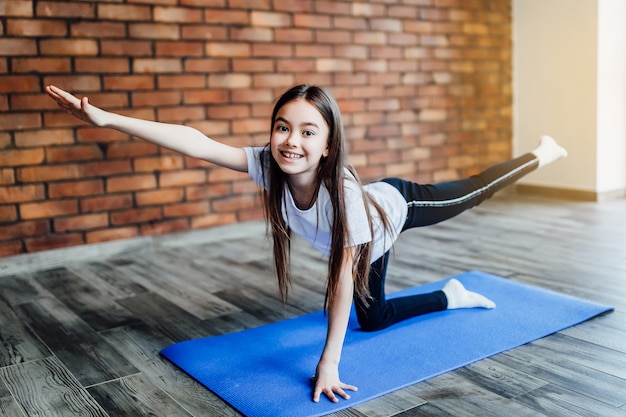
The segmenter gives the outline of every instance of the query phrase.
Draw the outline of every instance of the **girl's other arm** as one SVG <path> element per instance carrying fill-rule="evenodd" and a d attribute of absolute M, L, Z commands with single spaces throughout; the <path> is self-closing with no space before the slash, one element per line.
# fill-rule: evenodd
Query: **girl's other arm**
<path fill-rule="evenodd" d="M 354 286 L 352 272 L 352 262 L 354 254 L 354 248 L 346 248 L 344 255 L 344 263 L 336 294 L 328 309 L 328 328 L 325 346 L 316 370 L 315 385 L 313 396 L 313 401 L 318 402 L 322 393 L 334 402 L 338 401 L 336 394 L 345 399 L 351 398 L 344 390 L 356 391 L 357 387 L 342 383 L 339 378 L 338 368 L 352 304 Z"/>
<path fill-rule="evenodd" d="M 191 157 L 208 161 L 237 171 L 246 172 L 248 167 L 245 151 L 241 148 L 232 147 L 218 142 L 209 138 L 196 129 L 186 126 L 149 121 L 125 116 L 103 110 L 90 104 L 86 96 L 80 99 L 65 91 L 55 86 L 47 86 L 46 91 L 57 103 L 60 107 L 82 120 L 99 127 L 111 128 L 132 135 Z"/>

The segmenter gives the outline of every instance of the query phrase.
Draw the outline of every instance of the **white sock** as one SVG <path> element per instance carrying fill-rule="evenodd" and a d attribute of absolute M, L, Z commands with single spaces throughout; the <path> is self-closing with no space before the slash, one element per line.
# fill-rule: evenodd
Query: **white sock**
<path fill-rule="evenodd" d="M 491 309 L 496 307 L 495 303 L 487 298 L 475 292 L 468 291 L 457 279 L 450 279 L 444 286 L 442 290 L 447 298 L 448 304 L 447 309 L 474 308 L 479 307 Z"/>
<path fill-rule="evenodd" d="M 532 152 L 539 160 L 539 167 L 542 167 L 568 155 L 567 150 L 559 145 L 552 137 L 545 135 L 541 136 L 540 145 Z"/>

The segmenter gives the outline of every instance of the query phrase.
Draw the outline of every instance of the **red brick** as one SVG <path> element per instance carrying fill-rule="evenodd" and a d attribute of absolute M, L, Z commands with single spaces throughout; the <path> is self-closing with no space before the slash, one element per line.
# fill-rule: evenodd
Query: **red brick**
<path fill-rule="evenodd" d="M 367 21 L 365 18 L 357 17 L 334 17 L 334 28 L 340 28 L 344 30 L 353 30 L 357 31 L 364 30 L 368 29 L 369 26 Z"/>
<path fill-rule="evenodd" d="M 87 214 L 54 219 L 53 226 L 54 232 L 59 233 L 70 231 L 81 231 L 105 227 L 108 227 L 108 215 L 105 213 L 97 213 L 93 214 Z"/>
<path fill-rule="evenodd" d="M 98 179 L 98 180 L 71 181 L 65 182 L 56 182 L 48 184 L 48 192 L 49 198 L 55 199 L 59 198 L 68 197 L 86 196 L 103 194 L 104 190 L 103 181 Z"/>
<path fill-rule="evenodd" d="M 327 15 L 315 14 L 310 14 L 296 14 L 294 17 L 294 26 L 297 28 L 301 27 L 321 29 L 326 29 L 332 27 L 331 22 L 331 17 Z"/>
<path fill-rule="evenodd" d="M 203 73 L 216 72 L 224 72 L 230 69 L 229 59 L 225 58 L 189 58 L 184 61 L 184 71 L 188 73 L 199 72 Z"/>
<path fill-rule="evenodd" d="M 11 35 L 28 37 L 47 36 L 64 37 L 67 33 L 67 26 L 66 22 L 60 20 L 38 19 L 9 19 L 7 22 L 7 33 Z"/>
<path fill-rule="evenodd" d="M 226 168 L 218 167 L 215 168 L 211 169 L 208 178 L 208 183 L 218 183 L 226 181 L 247 180 L 251 179 L 247 173 L 237 172 Z"/>
<path fill-rule="evenodd" d="M 97 142 L 99 143 L 123 141 L 128 140 L 129 136 L 124 133 L 114 130 L 110 129 L 94 128 L 82 128 L 77 131 L 76 138 L 78 142 L 86 142 L 90 143 Z"/>
<path fill-rule="evenodd" d="M 126 40 L 103 40 L 100 42 L 101 54 L 103 56 L 130 56 L 135 57 L 152 56 L 152 46 L 150 41 Z"/>
<path fill-rule="evenodd" d="M 46 149 L 46 161 L 49 163 L 57 163 L 81 161 L 98 160 L 103 159 L 103 154 L 100 148 L 94 145 L 76 145 L 78 146 L 64 147 L 52 147 Z"/>
<path fill-rule="evenodd" d="M 12 256 L 24 253 L 23 245 L 21 240 L 14 240 L 12 241 L 4 242 L 0 242 L 0 257 Z"/>
<path fill-rule="evenodd" d="M 222 199 L 217 199 L 212 201 L 211 205 L 215 212 L 228 212 L 237 211 L 237 210 L 254 208 L 257 203 L 258 203 L 257 196 L 251 195 L 243 195 L 241 196 L 235 196 Z"/>
<path fill-rule="evenodd" d="M 236 9 L 253 9 L 253 8 L 266 10 L 270 9 L 270 0 L 228 0 L 228 4 L 231 8 Z"/>
<path fill-rule="evenodd" d="M 54 17 L 79 18 L 95 18 L 95 5 L 91 3 L 81 3 L 61 1 L 55 0 L 57 1 L 41 1 L 37 2 L 36 12 L 37 16 Z"/>
<path fill-rule="evenodd" d="M 21 148 L 42 146 L 51 145 L 59 145 L 70 144 L 74 142 L 72 131 L 69 129 L 46 129 L 44 130 L 38 130 L 15 132 L 15 143 L 17 147 Z"/>
<path fill-rule="evenodd" d="M 161 173 L 159 176 L 159 188 L 168 187 L 186 185 L 205 183 L 206 179 L 206 174 L 204 170 L 183 170 L 185 171 L 169 172 Z"/>
<path fill-rule="evenodd" d="M 205 201 L 198 202 L 190 202 L 178 204 L 164 206 L 163 211 L 164 217 L 186 217 L 204 214 L 208 213 L 210 210 L 209 203 Z"/>
<path fill-rule="evenodd" d="M 54 201 L 46 201 L 34 203 L 24 203 L 19 205 L 20 218 L 27 220 L 46 218 L 67 215 L 78 213 L 78 204 L 77 200 L 56 200 Z"/>
<path fill-rule="evenodd" d="M 213 57 L 249 57 L 251 48 L 249 44 L 244 42 L 209 42 L 206 44 L 205 51 L 206 55 Z"/>
<path fill-rule="evenodd" d="M 57 249 L 66 247 L 77 246 L 86 243 L 81 234 L 64 234 L 60 235 L 49 235 L 42 237 L 30 239 L 26 239 L 25 242 L 27 252 L 37 252 L 39 251 Z"/>
<path fill-rule="evenodd" d="M 275 39 L 277 42 L 294 43 L 305 43 L 314 41 L 314 31 L 310 29 L 296 28 L 277 28 L 274 30 L 275 34 Z"/>
<path fill-rule="evenodd" d="M 140 228 L 141 235 L 159 235 L 168 233 L 172 233 L 184 231 L 189 229 L 189 223 L 187 219 L 176 219 L 176 220 L 160 222 L 155 222 L 148 224 L 142 224 Z"/>
<path fill-rule="evenodd" d="M 329 14 L 334 16 L 341 15 L 351 15 L 352 13 L 351 2 L 339 2 L 332 0 L 317 0 L 314 2 L 312 2 L 315 9 L 318 13 L 324 13 Z"/>
<path fill-rule="evenodd" d="M 122 160 L 120 161 L 111 161 L 93 162 L 81 165 L 80 170 L 83 177 L 99 176 L 104 176 L 122 174 L 130 173 L 132 171 L 130 160 Z"/>
<path fill-rule="evenodd" d="M 93 75 L 82 75 L 64 76 L 57 75 L 45 77 L 44 82 L 45 85 L 55 85 L 60 86 L 68 91 L 75 92 L 83 92 L 100 91 L 100 77 Z"/>
<path fill-rule="evenodd" d="M 183 169 L 183 158 L 179 155 L 166 155 L 157 157 L 138 158 L 134 160 L 134 172 L 142 172 L 165 171 Z"/>
<path fill-rule="evenodd" d="M 27 221 L 25 222 L 20 222 L 12 225 L 0 226 L 0 240 L 8 240 L 33 236 L 44 235 L 49 232 L 48 221 Z"/>
<path fill-rule="evenodd" d="M 75 58 L 75 67 L 77 72 L 84 73 L 102 73 L 103 68 L 106 68 L 106 73 L 128 73 L 130 66 L 128 58 Z"/>
<path fill-rule="evenodd" d="M 182 189 L 178 188 L 169 188 L 167 189 L 162 189 L 151 191 L 147 191 L 137 192 L 135 197 L 138 206 L 153 205 L 157 205 L 171 203 L 175 203 L 183 201 L 184 193 Z"/>
<path fill-rule="evenodd" d="M 18 95 L 12 95 L 10 103 L 11 109 L 13 111 L 44 110 L 49 110 L 58 108 L 55 102 L 51 100 L 46 94 L 20 94 Z"/>
<path fill-rule="evenodd" d="M 37 76 L 25 75 L 4 75 L 0 77 L 0 93 L 4 93 L 7 92 L 11 93 L 22 92 L 28 92 L 39 91 L 39 80 Z"/>
<path fill-rule="evenodd" d="M 249 106 L 245 105 L 221 105 L 219 106 L 209 106 L 207 110 L 207 114 L 210 119 L 229 119 L 246 118 L 250 117 L 250 110 Z"/>
<path fill-rule="evenodd" d="M 108 4 L 100 3 L 98 6 L 98 18 L 104 20 L 142 21 L 147 21 L 151 20 L 151 12 L 149 6 L 124 4 Z"/>
<path fill-rule="evenodd" d="M 162 41 L 156 44 L 156 57 L 190 57 L 196 56 L 199 57 L 203 55 L 204 51 L 204 43 L 200 42 Z"/>
<path fill-rule="evenodd" d="M 91 55 L 96 55 L 98 52 L 98 45 L 96 40 L 84 39 L 44 39 L 40 41 L 40 53 L 47 56 L 52 55 L 68 55 L 72 56 Z"/>
<path fill-rule="evenodd" d="M 281 13 L 265 11 L 252 10 L 250 17 L 251 21 L 251 26 L 258 27 L 289 27 L 292 23 L 292 19 L 289 13 Z"/>
<path fill-rule="evenodd" d="M 111 224 L 115 226 L 146 222 L 158 220 L 162 218 L 161 208 L 156 207 L 154 208 L 149 208 L 135 209 L 113 212 L 110 216 Z"/>
<path fill-rule="evenodd" d="M 41 116 L 37 113 L 10 113 L 8 114 L 0 114 L 0 130 L 20 130 L 38 128 L 42 126 L 41 120 Z"/>
<path fill-rule="evenodd" d="M 44 159 L 44 152 L 42 148 L 35 148 L 33 149 L 25 149 L 27 150 L 17 149 L 0 151 L 0 166 L 11 167 L 40 164 Z"/>
<path fill-rule="evenodd" d="M 148 39 L 157 39 L 176 40 L 180 38 L 179 26 L 175 24 L 158 23 L 136 23 L 129 26 L 129 35 L 131 38 Z"/>
<path fill-rule="evenodd" d="M 16 186 L 4 186 L 0 187 L 0 200 L 4 203 L 19 203 L 28 202 L 36 200 L 41 200 L 45 198 L 45 191 L 42 185 L 20 185 Z"/>
<path fill-rule="evenodd" d="M 10 185 L 15 183 L 15 173 L 14 169 L 6 168 L 1 168 L 0 171 L 0 185 Z"/>
<path fill-rule="evenodd" d="M 131 175 L 108 178 L 106 182 L 106 189 L 108 193 L 123 191 L 129 191 L 142 190 L 156 188 L 156 177 L 152 174 L 145 174 L 141 175 Z"/>
<path fill-rule="evenodd" d="M 249 25 L 249 16 L 248 12 L 244 10 L 240 10 L 228 9 L 225 8 L 221 10 L 215 10 L 209 9 L 204 11 L 205 17 L 204 21 L 213 23 L 218 22 L 224 25 L 234 24 L 241 25 Z"/>
<path fill-rule="evenodd" d="M 148 92 L 140 92 L 132 93 L 131 99 L 133 106 L 153 106 L 176 105 L 180 105 L 182 102 L 182 95 L 180 91 L 150 91 Z"/>
<path fill-rule="evenodd" d="M 0 16 L 10 16 L 29 17 L 33 16 L 34 12 L 33 7 L 33 2 L 30 0 L 11 0 L 7 1 L 0 2 Z"/>
<path fill-rule="evenodd" d="M 182 72 L 182 62 L 178 59 L 159 58 L 157 59 L 138 58 L 133 61 L 133 73 L 178 73 Z"/>
<path fill-rule="evenodd" d="M 223 213 L 221 214 L 211 214 L 192 218 L 192 228 L 195 229 L 211 227 L 219 225 L 234 223 L 237 221 L 236 215 L 232 213 Z"/>
<path fill-rule="evenodd" d="M 99 38 L 97 39 L 110 38 L 125 38 L 126 29 L 124 23 L 106 22 L 83 21 L 71 24 L 70 30 L 72 37 Z"/>
<path fill-rule="evenodd" d="M 202 21 L 203 15 L 202 10 L 193 8 L 175 7 L 169 7 L 157 6 L 153 8 L 154 21 L 161 22 L 168 22 L 189 23 Z"/>
<path fill-rule="evenodd" d="M 179 89 L 196 88 L 205 88 L 207 85 L 206 80 L 206 76 L 202 75 L 158 75 L 158 88 L 164 89 L 173 88 L 179 90 Z"/>
<path fill-rule="evenodd" d="M 71 71 L 71 58 L 11 58 L 12 68 L 15 73 L 35 72 L 48 73 L 66 73 Z"/>
<path fill-rule="evenodd" d="M 156 154 L 159 148 L 155 145 L 145 141 L 137 140 L 139 141 L 123 142 L 113 143 L 107 146 L 106 155 L 107 159 L 126 158 Z"/>
<path fill-rule="evenodd" d="M 138 230 L 136 226 L 128 226 L 130 227 L 109 228 L 97 231 L 93 231 L 86 233 L 86 243 L 94 243 L 108 241 L 131 238 L 139 236 Z"/>
<path fill-rule="evenodd" d="M 97 197 L 81 199 L 80 204 L 80 212 L 89 212 L 106 211 L 120 209 L 127 209 L 133 207 L 133 199 L 132 194 L 128 193 L 126 194 L 112 194 L 101 197 Z"/>
<path fill-rule="evenodd" d="M 186 187 L 185 192 L 185 196 L 186 200 L 190 201 L 197 200 L 201 200 L 218 197 L 225 197 L 233 192 L 229 183 L 223 182 L 225 183 L 204 184 Z"/>
<path fill-rule="evenodd" d="M 157 120 L 164 122 L 172 122 L 179 123 L 190 120 L 205 120 L 205 109 L 201 106 L 187 106 L 183 107 L 177 106 L 176 107 L 162 108 L 157 108 Z"/>
<path fill-rule="evenodd" d="M 147 75 L 128 75 L 124 76 L 105 76 L 103 80 L 104 90 L 150 90 L 154 89 L 154 80 L 153 76 Z"/>

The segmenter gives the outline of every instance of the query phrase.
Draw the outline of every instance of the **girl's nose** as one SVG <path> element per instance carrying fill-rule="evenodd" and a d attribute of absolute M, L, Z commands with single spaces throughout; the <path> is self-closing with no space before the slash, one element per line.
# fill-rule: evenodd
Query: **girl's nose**
<path fill-rule="evenodd" d="M 296 147 L 297 145 L 297 138 L 294 137 L 296 136 L 294 133 L 290 132 L 285 141 L 285 145 L 291 147 Z"/>

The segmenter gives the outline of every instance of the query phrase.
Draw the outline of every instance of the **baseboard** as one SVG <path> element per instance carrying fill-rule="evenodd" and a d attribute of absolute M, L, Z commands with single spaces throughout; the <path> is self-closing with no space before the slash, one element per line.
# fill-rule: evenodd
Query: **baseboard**
<path fill-rule="evenodd" d="M 600 192 L 570 189 L 522 184 L 518 184 L 514 186 L 514 192 L 520 195 L 538 196 L 559 199 L 578 201 L 583 201 L 598 202 L 612 200 L 626 197 L 626 189 L 622 190 L 617 190 L 606 192 Z"/>

